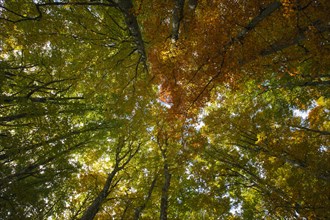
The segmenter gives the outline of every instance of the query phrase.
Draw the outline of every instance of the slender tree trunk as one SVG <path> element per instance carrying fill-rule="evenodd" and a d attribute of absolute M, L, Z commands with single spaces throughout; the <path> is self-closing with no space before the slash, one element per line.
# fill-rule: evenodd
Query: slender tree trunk
<path fill-rule="evenodd" d="M 109 174 L 105 184 L 102 190 L 94 200 L 93 202 L 84 213 L 81 219 L 79 220 L 90 220 L 94 219 L 95 216 L 99 210 L 102 204 L 108 195 L 111 184 L 116 174 L 119 170 L 118 167 L 115 167 L 113 171 Z"/>
<path fill-rule="evenodd" d="M 254 29 L 257 25 L 265 19 L 275 11 L 280 8 L 281 4 L 280 1 L 275 1 L 271 3 L 270 3 L 265 9 L 260 12 L 258 16 L 254 17 L 250 22 L 237 36 L 235 40 L 241 40 L 246 36 L 249 31 Z"/>
<path fill-rule="evenodd" d="M 23 118 L 30 118 L 47 116 L 56 115 L 66 113 L 77 113 L 74 115 L 79 115 L 83 114 L 88 111 L 92 111 L 96 109 L 94 108 L 88 108 L 84 109 L 74 110 L 64 110 L 56 112 L 28 112 L 20 113 L 15 115 L 11 115 L 2 117 L 0 117 L 0 122 L 9 122 L 17 120 Z"/>
<path fill-rule="evenodd" d="M 172 19 L 172 41 L 174 42 L 178 40 L 179 36 L 180 23 L 183 18 L 183 14 L 184 4 L 185 0 L 174 0 L 173 18 Z"/>
<path fill-rule="evenodd" d="M 223 49 L 219 51 L 219 54 L 222 54 L 223 57 L 220 66 L 220 71 L 217 72 L 208 82 L 204 87 L 202 90 L 196 97 L 192 103 L 195 103 L 199 98 L 206 90 L 213 81 L 219 77 L 219 76 L 222 72 L 221 70 L 224 63 L 225 57 L 225 55 L 228 49 L 236 42 L 242 42 L 249 32 L 250 31 L 254 29 L 257 25 L 281 7 L 281 3 L 279 1 L 275 1 L 271 3 L 265 8 L 255 17 L 250 21 L 248 25 L 243 28 L 243 30 L 225 44 L 224 43 Z M 248 62 L 251 62 L 254 58 L 252 60 L 246 61 L 248 60 L 243 60 L 239 61 L 242 66 Z"/>
<path fill-rule="evenodd" d="M 135 211 L 134 216 L 134 220 L 138 220 L 140 217 L 143 210 L 145 209 L 146 205 L 150 199 L 154 188 L 156 184 L 158 176 L 157 173 L 153 180 L 148 191 L 148 192 L 147 196 L 142 205 L 136 208 Z"/>
<path fill-rule="evenodd" d="M 307 82 L 301 85 L 297 85 L 300 87 L 316 86 L 330 86 L 330 81 L 315 81 L 311 82 Z"/>
<path fill-rule="evenodd" d="M 305 130 L 311 132 L 317 133 L 321 135 L 330 135 L 330 132 L 328 131 L 324 131 L 315 129 L 311 129 L 306 127 L 298 126 L 293 126 L 294 128 L 298 128 L 302 130 Z"/>
<path fill-rule="evenodd" d="M 146 68 L 146 55 L 145 48 L 142 36 L 138 22 L 136 17 L 133 12 L 133 5 L 132 0 L 117 0 L 118 4 L 119 7 L 123 14 L 125 18 L 125 22 L 127 26 L 132 37 L 134 38 L 136 45 L 137 52 L 141 55 L 141 60 Z"/>
<path fill-rule="evenodd" d="M 2 122 L 6 122 L 15 120 L 27 117 L 29 114 L 27 113 L 19 113 L 21 114 L 7 116 L 1 117 L 0 116 L 0 121 Z M 33 114 L 30 114 L 31 117 Z"/>
<path fill-rule="evenodd" d="M 84 128 L 82 129 L 75 130 L 70 132 L 53 138 L 46 140 L 41 141 L 38 143 L 24 147 L 20 147 L 20 150 L 28 151 L 48 144 L 58 141 L 62 139 L 70 138 L 74 136 L 92 131 L 94 132 L 100 130 L 104 129 L 109 128 L 108 126 L 96 125 L 92 125 L 94 126 Z"/>
<path fill-rule="evenodd" d="M 9 103 L 26 101 L 30 100 L 29 101 L 38 103 L 55 102 L 65 102 L 73 100 L 81 100 L 85 98 L 81 97 L 28 97 L 20 96 L 16 97 L 6 96 L 0 96 L 0 101 L 3 103 Z"/>
<path fill-rule="evenodd" d="M 319 33 L 322 33 L 330 30 L 330 25 L 328 24 L 325 25 L 320 22 L 321 21 L 315 21 L 317 22 L 312 22 L 309 26 L 301 29 L 297 35 L 293 38 L 289 40 L 283 41 L 279 41 L 271 45 L 260 52 L 260 55 L 263 56 L 267 56 L 283 50 L 287 48 L 292 46 L 297 45 L 305 40 L 306 40 L 306 33 L 309 29 L 309 27 L 312 26 L 317 29 Z"/>
<path fill-rule="evenodd" d="M 115 176 L 115 175 L 125 167 L 139 150 L 141 144 L 139 144 L 135 150 L 131 148 L 133 143 L 129 144 L 128 149 L 129 147 L 129 150 L 125 152 L 124 151 L 122 156 L 119 154 L 123 151 L 124 143 L 119 142 L 119 143 L 116 149 L 116 154 L 115 158 L 116 162 L 113 171 L 109 174 L 101 192 L 99 193 L 92 203 L 87 209 L 80 220 L 92 220 L 98 212 L 103 203 L 107 197 L 109 193 L 111 188 L 115 187 L 118 184 L 119 180 L 113 183 L 112 183 Z"/>
<path fill-rule="evenodd" d="M 33 164 L 27 166 L 27 167 L 20 170 L 15 173 L 0 179 L 0 186 L 2 186 L 10 182 L 14 182 L 16 180 L 21 180 L 31 175 L 31 174 L 38 173 L 40 172 L 38 168 L 39 167 L 43 165 L 45 165 L 61 157 L 62 156 L 67 154 L 76 149 L 81 147 L 85 144 L 89 142 L 88 141 L 84 141 L 69 148 L 55 155 L 45 159 L 37 162 Z M 7 159 L 5 158 L 9 155 L 4 154 L 2 158 L 0 158 L 1 159 Z"/>
<path fill-rule="evenodd" d="M 167 162 L 165 159 L 163 171 L 164 171 L 164 184 L 162 188 L 161 204 L 160 209 L 160 220 L 167 220 L 168 202 L 169 186 L 170 188 L 171 175 L 169 171 L 169 167 Z"/>

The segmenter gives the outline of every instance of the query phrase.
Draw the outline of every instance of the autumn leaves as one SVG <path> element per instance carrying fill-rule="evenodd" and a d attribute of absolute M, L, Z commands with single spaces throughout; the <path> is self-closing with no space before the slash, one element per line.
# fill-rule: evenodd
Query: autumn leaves
<path fill-rule="evenodd" d="M 76 1 L 39 1 L 21 5 L 12 1 L 1 1 L 0 21 L 3 30 L 0 34 L 0 147 L 0 211 L 3 218 L 108 219 L 231 219 L 324 218 L 328 216 L 329 199 L 327 193 L 329 186 L 329 65 L 329 6 L 327 0 L 308 1 L 232 0 L 206 1 L 186 0 L 160 1 L 156 0 Z M 304 112 L 304 118 L 296 112 Z"/>

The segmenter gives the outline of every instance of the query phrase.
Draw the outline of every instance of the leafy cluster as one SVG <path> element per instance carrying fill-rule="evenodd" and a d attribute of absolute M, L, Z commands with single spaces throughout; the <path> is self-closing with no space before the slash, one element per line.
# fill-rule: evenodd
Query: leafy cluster
<path fill-rule="evenodd" d="M 101 0 L 97 1 L 79 0 L 48 0 L 22 1 L 2 0 L 0 6 L 0 218 L 7 219 L 223 219 L 325 219 L 329 216 L 330 198 L 330 62 L 330 6 L 328 0 L 262 0 L 186 0 L 159 1 L 155 0 Z"/>

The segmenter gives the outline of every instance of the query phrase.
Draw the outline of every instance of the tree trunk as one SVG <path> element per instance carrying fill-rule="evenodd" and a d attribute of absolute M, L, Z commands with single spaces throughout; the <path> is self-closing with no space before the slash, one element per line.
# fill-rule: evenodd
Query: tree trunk
<path fill-rule="evenodd" d="M 84 213 L 81 219 L 79 220 L 90 220 L 94 219 L 95 216 L 99 210 L 102 204 L 108 195 L 111 184 L 116 174 L 119 170 L 116 166 L 113 171 L 109 174 L 105 184 L 102 190 L 94 200 L 93 202 Z"/>
<path fill-rule="evenodd" d="M 129 151 L 125 152 L 123 156 L 119 156 L 122 151 L 123 145 L 124 147 L 123 143 L 119 143 L 116 149 L 115 164 L 113 171 L 109 174 L 105 184 L 104 185 L 102 190 L 87 209 L 80 220 L 92 220 L 95 216 L 99 210 L 103 203 L 107 197 L 108 196 L 110 187 L 113 188 L 115 186 L 118 184 L 119 180 L 112 185 L 114 186 L 111 187 L 112 182 L 116 174 L 124 168 L 136 154 L 139 151 L 140 147 L 140 143 L 137 147 L 136 150 L 131 149 L 132 144 L 129 145 Z M 125 158 L 125 160 L 121 165 L 121 163 Z"/>
<path fill-rule="evenodd" d="M 138 220 L 140 217 L 142 212 L 145 208 L 148 201 L 150 200 L 152 193 L 157 181 L 158 176 L 157 173 L 153 180 L 148 191 L 148 192 L 147 196 L 142 205 L 136 208 L 135 211 L 134 216 L 134 220 Z"/>
<path fill-rule="evenodd" d="M 172 41 L 174 42 L 178 40 L 179 36 L 180 23 L 183 17 L 184 0 L 174 0 L 173 18 L 172 23 Z"/>
<path fill-rule="evenodd" d="M 142 37 L 142 36 L 139 25 L 137 21 L 136 17 L 133 12 L 133 5 L 132 0 L 118 0 L 118 5 L 123 14 L 125 18 L 125 22 L 127 26 L 132 37 L 134 38 L 136 45 L 137 52 L 141 55 L 141 60 L 146 69 L 146 55 L 144 43 Z"/>
<path fill-rule="evenodd" d="M 170 184 L 171 179 L 171 175 L 169 171 L 169 169 L 168 164 L 165 159 L 164 166 L 164 184 L 162 190 L 161 202 L 160 211 L 160 220 L 167 220 L 168 201 L 168 195 Z"/>

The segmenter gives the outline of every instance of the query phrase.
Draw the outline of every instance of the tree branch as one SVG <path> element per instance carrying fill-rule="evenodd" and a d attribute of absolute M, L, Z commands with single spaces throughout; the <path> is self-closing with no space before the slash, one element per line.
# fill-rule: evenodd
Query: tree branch
<path fill-rule="evenodd" d="M 112 7 L 116 7 L 117 5 L 116 3 L 111 0 L 107 0 L 109 1 L 109 3 L 97 2 L 92 1 L 86 2 L 55 2 L 41 3 L 35 4 L 35 5 L 38 15 L 34 17 L 24 16 L 5 7 L 0 5 L 0 8 L 2 8 L 11 13 L 19 17 L 21 17 L 21 19 L 16 20 L 12 20 L 7 18 L 1 17 L 0 18 L 1 19 L 14 23 L 31 20 L 39 20 L 43 17 L 42 16 L 41 8 L 47 6 L 67 6 L 65 5 L 74 6 L 99 6 Z"/>
<path fill-rule="evenodd" d="M 308 27 L 304 27 L 306 28 L 301 29 L 295 37 L 290 40 L 283 41 L 279 41 L 271 45 L 267 48 L 261 51 L 260 54 L 262 56 L 267 56 L 280 51 L 287 48 L 291 46 L 297 45 L 306 39 L 306 35 L 305 34 L 308 29 Z M 330 25 L 322 25 L 321 26 L 320 21 L 316 21 L 311 24 L 311 25 L 317 29 L 319 33 L 324 33 L 322 32 L 330 31 Z"/>
<path fill-rule="evenodd" d="M 291 126 L 295 128 L 299 128 L 301 130 L 305 130 L 311 132 L 317 133 L 321 135 L 330 135 L 330 132 L 328 131 L 323 131 L 314 129 L 306 128 L 308 127 L 295 126 Z"/>
<path fill-rule="evenodd" d="M 265 19 L 275 11 L 281 7 L 281 5 L 280 1 L 276 1 L 271 3 L 255 17 L 251 20 L 249 24 L 236 36 L 235 40 L 241 41 L 242 40 L 243 40 L 250 30 L 254 29 L 257 25 Z"/>

